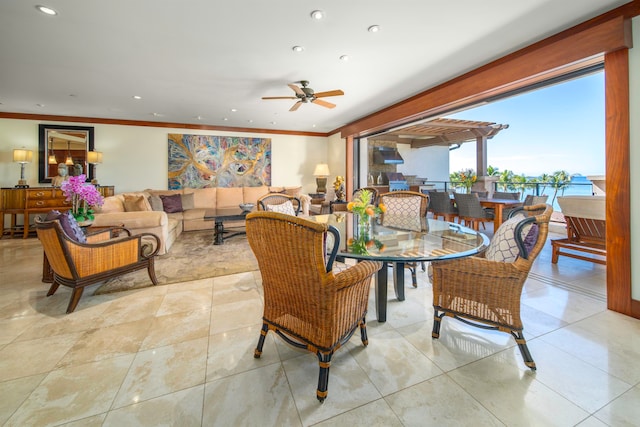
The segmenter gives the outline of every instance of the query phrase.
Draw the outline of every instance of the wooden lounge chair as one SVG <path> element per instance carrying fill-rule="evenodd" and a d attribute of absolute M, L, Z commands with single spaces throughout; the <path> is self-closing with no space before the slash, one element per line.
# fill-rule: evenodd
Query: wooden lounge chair
<path fill-rule="evenodd" d="M 340 241 L 340 235 L 335 228 L 325 224 L 281 213 L 260 211 L 251 213 L 246 218 L 247 239 L 258 261 L 264 292 L 263 326 L 253 357 L 260 358 L 267 332 L 273 331 L 290 345 L 313 352 L 319 358 L 319 370 L 317 394 L 318 401 L 323 402 L 327 395 L 329 372 L 332 354 L 347 342 L 359 327 L 364 346 L 368 344 L 365 321 L 371 277 L 382 267 L 379 262 L 363 261 L 335 274 L 332 268 Z M 328 256 L 325 252 L 325 240 L 330 232 L 335 240 L 332 251 Z"/>
<path fill-rule="evenodd" d="M 564 196 L 557 199 L 562 212 L 566 220 L 567 238 L 552 240 L 552 263 L 557 263 L 560 255 L 606 265 L 606 217 L 605 196 Z M 584 252 L 595 256 L 586 256 L 575 252 Z"/>

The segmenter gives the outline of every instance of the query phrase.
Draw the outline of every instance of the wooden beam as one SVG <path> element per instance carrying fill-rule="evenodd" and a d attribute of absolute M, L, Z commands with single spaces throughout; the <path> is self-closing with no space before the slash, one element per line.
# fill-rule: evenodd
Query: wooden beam
<path fill-rule="evenodd" d="M 454 109 L 472 105 L 486 99 L 531 85 L 554 76 L 562 75 L 571 69 L 579 70 L 601 62 L 603 53 L 630 47 L 631 41 L 622 17 L 618 17 L 584 28 L 579 25 L 580 31 L 571 29 L 532 45 L 410 98 L 345 126 L 341 130 L 342 136 L 363 136 L 450 111 Z"/>
<path fill-rule="evenodd" d="M 630 124 L 629 101 L 629 63 L 628 50 L 624 49 L 605 55 L 605 108 L 606 120 L 605 129 L 606 139 L 605 144 L 607 189 L 606 198 L 607 298 L 607 307 L 612 310 L 640 318 L 640 312 L 632 313 L 631 283 L 630 208 Z"/>

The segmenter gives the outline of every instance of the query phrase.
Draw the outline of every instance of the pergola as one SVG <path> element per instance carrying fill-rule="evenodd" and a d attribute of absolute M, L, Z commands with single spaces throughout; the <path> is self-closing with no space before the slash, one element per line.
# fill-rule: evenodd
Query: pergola
<path fill-rule="evenodd" d="M 466 142 L 476 141 L 476 148 L 477 172 L 480 177 L 486 175 L 487 165 L 487 140 L 494 137 L 502 130 L 509 128 L 508 124 L 503 125 L 490 122 L 475 121 L 439 118 L 434 118 L 422 122 L 371 137 L 369 140 L 395 141 L 397 143 L 410 144 L 412 148 L 418 148 L 434 146 L 445 146 L 460 145 Z"/>

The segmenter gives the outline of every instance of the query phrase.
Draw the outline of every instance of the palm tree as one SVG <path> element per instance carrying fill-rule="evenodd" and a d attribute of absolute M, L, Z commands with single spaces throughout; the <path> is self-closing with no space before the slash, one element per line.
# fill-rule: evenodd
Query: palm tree
<path fill-rule="evenodd" d="M 521 196 L 523 195 L 527 186 L 528 178 L 523 174 L 519 175 L 515 175 L 512 177 L 512 181 L 515 185 L 514 184 L 513 188 L 520 191 Z"/>
<path fill-rule="evenodd" d="M 554 172 L 549 181 L 551 187 L 554 188 L 554 193 L 552 199 L 551 204 L 553 204 L 557 196 L 558 191 L 562 189 L 562 194 L 564 194 L 564 189 L 570 185 L 571 175 L 566 171 L 562 170 Z"/>
<path fill-rule="evenodd" d="M 487 175 L 490 176 L 499 176 L 500 174 L 499 169 L 490 165 L 487 168 Z"/>
<path fill-rule="evenodd" d="M 539 182 L 543 184 L 540 193 L 540 195 L 544 195 L 544 194 L 546 190 L 547 184 L 551 182 L 552 178 L 553 177 L 548 174 L 545 173 L 539 176 Z"/>
<path fill-rule="evenodd" d="M 511 170 L 506 170 L 500 173 L 499 174 L 499 178 L 498 182 L 502 185 L 502 189 L 503 191 L 507 191 L 507 190 L 512 188 L 510 184 L 513 178 L 514 174 Z"/>

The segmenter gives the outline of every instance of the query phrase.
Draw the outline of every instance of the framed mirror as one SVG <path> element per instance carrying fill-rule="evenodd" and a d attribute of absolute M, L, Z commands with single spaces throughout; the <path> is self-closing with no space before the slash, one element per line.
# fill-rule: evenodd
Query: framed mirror
<path fill-rule="evenodd" d="M 87 181 L 91 181 L 94 177 L 94 165 L 87 163 L 87 153 L 94 150 L 94 127 L 55 125 L 39 124 L 39 183 L 51 183 L 53 178 L 58 175 L 58 165 L 65 164 L 70 177 L 84 173 L 87 177 Z"/>

